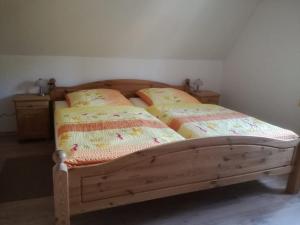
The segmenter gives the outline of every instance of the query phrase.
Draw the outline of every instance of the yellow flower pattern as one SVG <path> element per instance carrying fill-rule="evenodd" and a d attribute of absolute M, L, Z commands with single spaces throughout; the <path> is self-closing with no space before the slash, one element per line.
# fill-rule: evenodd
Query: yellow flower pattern
<path fill-rule="evenodd" d="M 88 164 L 103 162 L 114 159 L 121 156 L 156 145 L 185 139 L 175 132 L 145 110 L 141 108 L 130 106 L 103 106 L 101 107 L 76 107 L 57 109 L 55 113 L 57 140 L 57 148 L 63 150 L 67 153 L 68 157 L 67 163 L 70 167 Z"/>
<path fill-rule="evenodd" d="M 293 139 L 299 136 L 293 132 L 270 124 L 249 116 L 228 109 L 217 105 L 203 104 L 187 104 L 181 103 L 179 104 L 174 104 L 156 105 L 152 106 L 147 109 L 150 113 L 160 119 L 186 138 L 196 138 L 203 137 L 224 136 L 231 135 L 248 136 L 257 136 L 282 139 Z"/>
<path fill-rule="evenodd" d="M 137 94 L 149 105 L 172 104 L 179 103 L 200 103 L 197 99 L 185 92 L 177 89 L 171 88 L 149 88 L 147 89 L 143 89 L 138 91 Z"/>
<path fill-rule="evenodd" d="M 74 107 L 98 106 L 115 105 L 132 105 L 129 100 L 124 97 L 119 91 L 110 89 L 92 89 L 88 90 L 82 90 L 66 94 L 66 98 L 69 105 L 69 106 Z"/>

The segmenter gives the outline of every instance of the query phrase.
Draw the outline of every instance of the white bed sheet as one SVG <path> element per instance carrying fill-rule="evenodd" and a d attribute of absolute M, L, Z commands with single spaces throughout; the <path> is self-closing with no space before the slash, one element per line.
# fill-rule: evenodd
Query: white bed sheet
<path fill-rule="evenodd" d="M 135 98 L 129 98 L 129 100 L 133 105 L 137 107 L 146 108 L 148 107 L 147 103 L 145 103 L 142 99 L 138 97 L 133 97 Z"/>

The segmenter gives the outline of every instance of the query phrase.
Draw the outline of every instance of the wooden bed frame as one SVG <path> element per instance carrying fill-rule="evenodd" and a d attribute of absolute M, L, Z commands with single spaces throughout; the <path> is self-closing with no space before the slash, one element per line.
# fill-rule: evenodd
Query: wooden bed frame
<path fill-rule="evenodd" d="M 56 164 L 53 169 L 55 216 L 57 225 L 70 225 L 70 216 L 87 212 L 154 199 L 207 189 L 239 183 L 257 179 L 263 175 L 272 175 L 289 174 L 286 193 L 297 193 L 300 188 L 300 150 L 298 146 L 299 140 L 287 141 L 259 137 L 239 136 L 225 136 L 187 140 L 161 145 L 127 155 L 106 163 L 75 168 L 69 170 L 64 162 L 66 156 L 64 152 L 59 150 L 55 151 L 53 157 Z M 134 97 L 136 91 L 142 88 L 153 87 L 173 87 L 170 85 L 152 81 L 136 80 L 112 80 L 95 82 L 72 87 L 56 87 L 53 79 L 50 83 L 52 87 L 51 96 L 52 101 L 63 100 L 65 93 L 77 90 L 95 88 L 110 88 L 119 90 L 127 97 Z M 184 85 L 175 88 L 185 89 Z"/>

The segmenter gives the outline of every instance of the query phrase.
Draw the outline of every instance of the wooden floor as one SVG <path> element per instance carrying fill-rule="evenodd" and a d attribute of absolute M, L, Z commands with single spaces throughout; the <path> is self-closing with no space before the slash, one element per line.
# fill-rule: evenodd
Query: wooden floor
<path fill-rule="evenodd" d="M 21 200 L 26 199 L 48 196 L 52 194 L 52 177 L 51 168 L 53 164 L 51 157 L 54 147 L 53 142 L 51 141 L 28 142 L 18 143 L 15 136 L 10 136 L 6 137 L 0 137 L 0 203 L 7 201 Z"/>
<path fill-rule="evenodd" d="M 164 225 L 300 225 L 299 212 L 300 214 L 300 195 L 287 195 L 283 193 L 286 177 L 265 178 L 259 182 L 253 182 L 189 194 L 163 199 L 110 209 L 78 216 L 72 218 L 72 225 Z M 0 225 L 53 225 L 53 204 L 51 195 L 32 199 L 6 202 L 0 203 Z M 51 157 L 50 155 L 53 148 L 53 143 L 49 142 L 37 142 L 20 144 L 16 142 L 15 137 L 4 138 L 0 137 L 0 173 L 3 165 L 10 159 L 20 157 L 36 155 L 43 155 Z"/>

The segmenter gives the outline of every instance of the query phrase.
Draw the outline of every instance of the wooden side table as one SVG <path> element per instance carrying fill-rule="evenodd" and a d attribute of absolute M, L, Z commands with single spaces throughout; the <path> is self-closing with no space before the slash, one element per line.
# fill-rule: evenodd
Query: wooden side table
<path fill-rule="evenodd" d="M 212 91 L 206 90 L 202 90 L 204 91 L 194 92 L 190 91 L 189 93 L 196 98 L 202 103 L 207 104 L 219 104 L 220 94 L 217 93 Z"/>
<path fill-rule="evenodd" d="M 42 139 L 47 139 L 51 137 L 50 126 L 50 113 L 49 108 L 50 98 L 48 95 L 44 96 L 35 95 L 27 94 L 21 94 L 19 95 L 15 95 L 13 99 L 15 103 L 16 116 L 17 122 L 17 131 L 19 140 Z"/>

